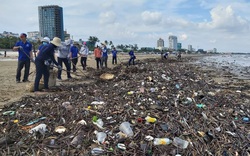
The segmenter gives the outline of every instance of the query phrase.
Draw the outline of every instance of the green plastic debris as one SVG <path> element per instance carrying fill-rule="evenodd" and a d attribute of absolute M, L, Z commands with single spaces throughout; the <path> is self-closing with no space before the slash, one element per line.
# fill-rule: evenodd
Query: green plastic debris
<path fill-rule="evenodd" d="M 11 115 L 11 116 L 15 114 L 15 111 L 7 111 L 2 113 L 4 114 L 2 115 Z"/>
<path fill-rule="evenodd" d="M 93 116 L 92 120 L 93 122 L 97 122 L 98 118 L 97 116 Z"/>
<path fill-rule="evenodd" d="M 43 117 L 39 118 L 30 122 L 26 124 L 28 126 L 36 123 L 42 120 L 45 120 L 46 118 L 47 117 Z"/>
<path fill-rule="evenodd" d="M 206 106 L 203 104 L 197 104 L 195 105 L 199 108 L 204 108 Z"/>

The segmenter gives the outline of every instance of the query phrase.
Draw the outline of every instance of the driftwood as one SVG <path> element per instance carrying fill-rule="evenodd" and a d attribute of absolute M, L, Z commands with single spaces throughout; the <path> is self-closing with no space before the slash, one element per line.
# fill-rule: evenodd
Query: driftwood
<path fill-rule="evenodd" d="M 236 91 L 240 88 L 234 87 L 229 90 L 224 86 L 212 81 L 210 77 L 196 66 L 188 64 L 184 57 L 181 63 L 174 60 L 161 61 L 156 59 L 148 59 L 142 62 L 138 60 L 136 65 L 127 67 L 119 65 L 112 69 L 95 70 L 90 68 L 87 69 L 88 75 L 94 82 L 90 83 L 77 83 L 61 86 L 60 90 L 47 93 L 40 96 L 27 96 L 3 109 L 0 115 L 0 155 L 90 155 L 94 152 L 103 155 L 129 155 L 133 156 L 150 155 L 173 155 L 192 156 L 201 155 L 228 156 L 233 155 L 248 156 L 250 152 L 250 124 L 244 117 L 250 117 L 249 95 Z M 154 145 L 154 140 L 145 140 L 152 138 L 168 138 L 173 141 L 176 136 L 188 142 L 187 148 L 183 149 L 171 143 L 167 145 Z M 120 132 L 119 127 L 123 121 L 129 122 L 134 134 L 132 138 Z M 95 131 L 105 132 L 107 136 L 104 143 L 97 142 Z M 31 129 L 41 124 L 46 124 L 46 131 L 40 130 L 30 134 Z M 108 81 L 103 81 L 99 76 L 105 73 L 109 73 L 115 75 Z M 156 122 L 149 123 L 144 119 L 148 116 L 155 118 Z M 55 132 L 57 126 L 65 126 L 65 131 Z M 250 88 L 244 88 L 246 92 Z"/>

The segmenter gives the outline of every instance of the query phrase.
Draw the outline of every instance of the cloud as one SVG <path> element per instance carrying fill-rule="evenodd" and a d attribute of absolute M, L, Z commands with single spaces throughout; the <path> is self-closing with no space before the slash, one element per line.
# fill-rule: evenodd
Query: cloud
<path fill-rule="evenodd" d="M 213 40 L 208 41 L 211 43 L 216 43 L 218 41 L 215 39 Z"/>
<path fill-rule="evenodd" d="M 111 24 L 115 23 L 116 18 L 116 14 L 112 11 L 107 11 L 109 12 L 104 12 L 100 13 L 99 17 L 101 25 L 102 24 Z"/>
<path fill-rule="evenodd" d="M 185 34 L 181 34 L 179 38 L 180 42 L 181 41 L 187 40 L 188 36 Z"/>
<path fill-rule="evenodd" d="M 250 30 L 250 22 L 246 19 L 240 16 L 237 16 L 234 11 L 232 7 L 230 5 L 225 7 L 222 6 L 218 6 L 214 8 L 210 11 L 211 17 L 211 22 L 207 22 L 201 23 L 199 25 L 200 28 L 213 29 L 218 29 L 227 32 L 231 33 L 237 31 L 237 33 L 240 32 L 245 32 Z"/>
<path fill-rule="evenodd" d="M 159 12 L 155 12 L 146 11 L 142 12 L 141 16 L 144 23 L 144 24 L 149 25 L 154 25 L 159 24 L 162 20 L 162 14 Z"/>

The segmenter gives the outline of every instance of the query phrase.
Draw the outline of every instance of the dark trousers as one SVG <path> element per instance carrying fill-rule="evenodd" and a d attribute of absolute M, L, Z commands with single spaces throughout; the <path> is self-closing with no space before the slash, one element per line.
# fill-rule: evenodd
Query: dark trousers
<path fill-rule="evenodd" d="M 130 57 L 128 64 L 131 65 L 131 61 L 133 65 L 135 65 L 134 60 L 135 60 L 134 57 Z"/>
<path fill-rule="evenodd" d="M 83 68 L 83 70 L 85 70 L 87 65 L 87 57 L 81 57 L 81 61 L 80 59 L 81 63 L 81 64 Z"/>
<path fill-rule="evenodd" d="M 117 56 L 113 56 L 112 59 L 112 64 L 117 64 Z"/>
<path fill-rule="evenodd" d="M 38 60 L 36 58 L 35 62 L 36 68 L 36 75 L 34 85 L 34 91 L 39 91 L 39 87 L 40 79 L 42 78 L 42 74 L 44 77 L 44 88 L 47 89 L 48 89 L 49 75 L 49 66 L 46 66 L 44 63 L 44 61 Z"/>
<path fill-rule="evenodd" d="M 101 58 L 101 67 L 102 69 L 104 64 L 105 64 L 105 68 L 107 68 L 107 64 L 108 56 L 105 56 Z"/>
<path fill-rule="evenodd" d="M 63 66 L 63 62 L 66 67 L 67 71 L 67 77 L 70 78 L 71 78 L 70 71 L 71 70 L 70 61 L 68 58 L 59 58 L 58 56 L 57 60 L 58 58 L 58 63 L 62 68 Z M 61 76 L 62 70 L 58 70 L 58 74 L 57 78 L 60 79 L 61 79 Z"/>
<path fill-rule="evenodd" d="M 99 69 L 101 65 L 101 58 L 96 58 L 96 63 L 97 69 Z"/>
<path fill-rule="evenodd" d="M 18 60 L 18 64 L 16 76 L 16 81 L 20 81 L 21 74 L 21 70 L 22 70 L 24 66 L 25 68 L 23 80 L 24 81 L 28 80 L 29 73 L 30 67 L 30 60 L 26 60 L 24 61 Z"/>
<path fill-rule="evenodd" d="M 73 65 L 73 72 L 76 72 L 76 66 L 78 61 L 78 57 L 77 57 L 75 58 L 74 58 L 71 60 Z"/>

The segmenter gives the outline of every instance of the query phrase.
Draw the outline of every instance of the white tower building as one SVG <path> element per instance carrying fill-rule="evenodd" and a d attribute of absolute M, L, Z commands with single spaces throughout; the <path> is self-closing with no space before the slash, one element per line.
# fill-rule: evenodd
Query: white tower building
<path fill-rule="evenodd" d="M 177 50 L 177 45 L 178 41 L 177 43 L 177 37 L 175 36 L 169 36 L 169 49 L 173 50 Z"/>

